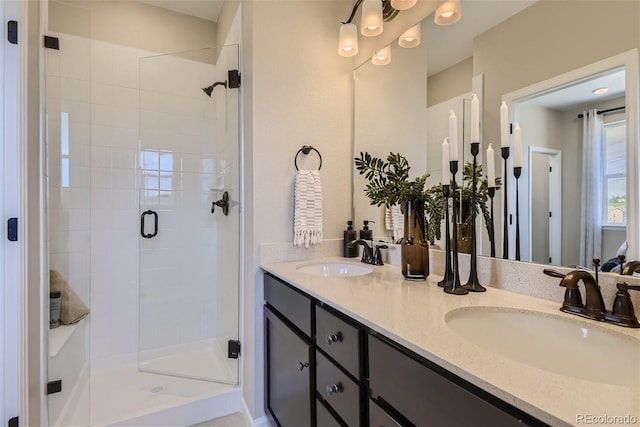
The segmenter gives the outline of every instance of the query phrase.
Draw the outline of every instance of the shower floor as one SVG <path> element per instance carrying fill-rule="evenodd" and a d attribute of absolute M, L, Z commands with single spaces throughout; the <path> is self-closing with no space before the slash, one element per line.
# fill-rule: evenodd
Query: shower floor
<path fill-rule="evenodd" d="M 204 340 L 195 342 L 160 348 L 160 349 L 147 350 L 140 353 L 140 369 L 145 372 L 162 373 L 196 379 L 219 381 L 224 383 L 233 384 L 238 382 L 238 359 L 228 359 L 226 344 L 218 340 Z"/>
<path fill-rule="evenodd" d="M 182 378 L 177 375 L 203 378 L 202 373 L 219 379 L 221 371 L 231 381 L 233 372 L 226 363 L 226 351 L 224 358 L 220 357 L 220 351 L 211 341 L 204 347 L 202 342 L 177 348 L 157 350 L 140 355 L 155 357 L 145 359 L 144 370 L 170 372 L 172 375 L 163 375 L 151 372 L 141 372 L 134 363 L 119 367 L 95 369 L 90 377 L 90 426 L 188 426 L 234 413 L 242 410 L 242 394 L 239 386 L 187 378 Z"/>

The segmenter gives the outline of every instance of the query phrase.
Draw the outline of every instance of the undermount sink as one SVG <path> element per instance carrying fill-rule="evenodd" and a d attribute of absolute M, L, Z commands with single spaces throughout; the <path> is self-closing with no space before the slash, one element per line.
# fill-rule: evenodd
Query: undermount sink
<path fill-rule="evenodd" d="M 446 314 L 445 321 L 450 328 L 467 340 L 487 350 L 518 362 L 551 372 L 600 383 L 639 387 L 640 378 L 640 340 L 599 326 L 595 323 L 540 312 L 496 307 L 468 307 L 452 310 Z"/>
<path fill-rule="evenodd" d="M 347 262 L 322 262 L 316 263 L 307 264 L 297 267 L 297 270 L 303 273 L 316 276 L 329 277 L 341 277 L 360 276 L 368 274 L 372 272 L 372 268 L 364 264 L 351 263 Z"/>

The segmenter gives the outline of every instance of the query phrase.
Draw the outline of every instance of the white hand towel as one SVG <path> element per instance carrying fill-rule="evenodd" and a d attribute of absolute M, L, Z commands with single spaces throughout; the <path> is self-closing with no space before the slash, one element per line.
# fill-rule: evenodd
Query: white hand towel
<path fill-rule="evenodd" d="M 385 230 L 389 231 L 393 231 L 392 214 L 391 209 L 387 207 L 385 207 Z"/>
<path fill-rule="evenodd" d="M 399 205 L 393 205 L 391 208 L 391 220 L 393 232 L 394 243 L 400 239 L 404 237 L 404 215 L 401 210 Z"/>
<path fill-rule="evenodd" d="M 320 178 L 320 174 L 318 170 L 312 171 L 300 170 L 296 173 L 294 189 L 294 238 L 293 242 L 294 246 L 303 246 L 307 249 L 310 245 L 322 243 L 322 191 Z"/>

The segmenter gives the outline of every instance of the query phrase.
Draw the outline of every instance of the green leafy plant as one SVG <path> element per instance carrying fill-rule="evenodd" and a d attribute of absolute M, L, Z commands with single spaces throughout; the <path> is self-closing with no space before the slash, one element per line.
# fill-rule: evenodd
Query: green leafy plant
<path fill-rule="evenodd" d="M 489 201 L 488 186 L 488 182 L 483 177 L 482 165 L 476 165 L 476 176 L 478 185 L 477 189 L 475 206 L 472 206 L 472 195 L 473 187 L 472 183 L 473 175 L 473 164 L 469 162 L 465 164 L 462 175 L 463 179 L 461 184 L 458 184 L 458 190 L 462 196 L 464 228 L 470 228 L 473 216 L 470 211 L 472 208 L 477 216 L 480 212 L 484 218 L 487 231 L 491 237 L 491 219 L 488 205 Z M 445 200 L 442 191 L 442 186 L 439 184 L 431 187 L 427 190 L 432 200 L 428 214 L 431 221 L 431 225 L 428 229 L 428 233 L 429 239 L 440 239 L 440 224 L 444 218 Z M 501 179 L 496 177 L 496 187 L 501 187 Z M 459 202 L 459 196 L 456 196 L 456 202 Z M 465 211 L 464 207 L 468 207 L 466 216 Z"/>
<path fill-rule="evenodd" d="M 354 158 L 356 168 L 368 181 L 365 187 L 365 193 L 370 200 L 372 205 L 384 206 L 389 207 L 399 204 L 403 210 L 407 201 L 422 201 L 427 205 L 430 201 L 430 196 L 425 187 L 426 178 L 430 177 L 428 173 L 418 177 L 414 181 L 409 181 L 409 175 L 410 167 L 406 158 L 398 153 L 390 153 L 385 160 L 372 156 L 367 152 L 361 152 L 359 157 Z"/>

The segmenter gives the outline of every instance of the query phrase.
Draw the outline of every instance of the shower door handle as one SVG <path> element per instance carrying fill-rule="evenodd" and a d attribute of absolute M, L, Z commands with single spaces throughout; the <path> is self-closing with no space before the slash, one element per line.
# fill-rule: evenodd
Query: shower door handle
<path fill-rule="evenodd" d="M 228 217 L 229 209 L 229 196 L 227 191 L 225 191 L 222 196 L 222 199 L 214 202 L 212 202 L 211 211 L 212 215 L 215 211 L 215 207 L 217 206 L 221 208 L 222 208 L 223 214 Z"/>
<path fill-rule="evenodd" d="M 141 236 L 145 238 L 151 238 L 155 237 L 158 233 L 158 216 L 157 212 L 151 210 L 147 210 L 141 214 Z M 148 215 L 152 215 L 154 218 L 154 229 L 153 233 L 145 233 L 145 217 Z"/>

